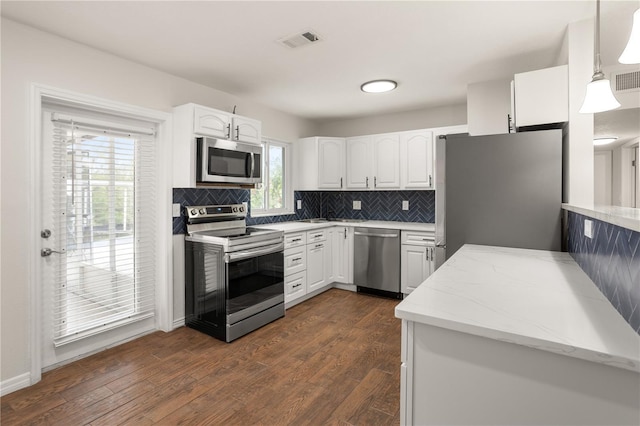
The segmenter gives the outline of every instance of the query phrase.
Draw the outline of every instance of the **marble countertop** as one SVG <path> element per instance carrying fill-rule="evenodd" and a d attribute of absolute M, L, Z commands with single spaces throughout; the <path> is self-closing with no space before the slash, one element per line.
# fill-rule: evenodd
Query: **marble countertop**
<path fill-rule="evenodd" d="M 296 221 L 255 225 L 254 227 L 280 230 L 286 232 L 296 232 L 327 228 L 333 226 L 345 226 L 358 227 L 379 228 L 396 229 L 408 231 L 412 231 L 435 232 L 435 223 L 429 223 L 400 222 L 388 221 L 384 221 L 368 220 L 361 222 L 342 221 L 338 220 L 334 221 L 326 221 L 328 222 L 314 223 L 300 222 Z"/>
<path fill-rule="evenodd" d="M 465 245 L 433 274 L 397 306 L 395 311 L 398 318 L 539 349 L 634 371 L 640 373 L 640 337 L 619 314 L 568 253 L 473 245 Z"/>
<path fill-rule="evenodd" d="M 586 206 L 574 205 L 565 203 L 561 205 L 563 209 L 577 213 L 600 220 L 629 229 L 640 232 L 640 209 L 636 208 L 615 206 L 597 206 L 599 205 Z"/>

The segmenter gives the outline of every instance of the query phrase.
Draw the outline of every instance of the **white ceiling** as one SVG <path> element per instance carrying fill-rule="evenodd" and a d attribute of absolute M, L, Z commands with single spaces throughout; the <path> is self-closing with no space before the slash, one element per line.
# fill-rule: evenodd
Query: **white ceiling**
<path fill-rule="evenodd" d="M 356 117 L 466 102 L 466 85 L 472 82 L 509 78 L 515 73 L 554 65 L 568 23 L 595 16 L 595 1 L 332 1 L 188 1 L 1 1 L 2 16 L 196 82 L 305 118 L 320 120 Z M 631 28 L 631 15 L 640 2 L 607 0 L 602 3 L 602 47 L 604 64 L 614 63 L 623 48 Z M 275 39 L 309 29 L 316 31 L 322 38 L 321 42 L 293 50 L 280 46 Z M 364 94 L 359 89 L 361 83 L 378 78 L 389 78 L 399 81 L 398 90 L 385 94 Z"/>

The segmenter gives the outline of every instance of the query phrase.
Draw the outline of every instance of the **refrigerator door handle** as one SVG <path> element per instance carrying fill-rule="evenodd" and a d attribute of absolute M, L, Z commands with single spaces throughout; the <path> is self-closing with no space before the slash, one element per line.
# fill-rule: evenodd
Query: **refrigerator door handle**
<path fill-rule="evenodd" d="M 441 248 L 446 249 L 446 244 L 436 244 L 435 248 L 436 247 L 437 248 Z"/>

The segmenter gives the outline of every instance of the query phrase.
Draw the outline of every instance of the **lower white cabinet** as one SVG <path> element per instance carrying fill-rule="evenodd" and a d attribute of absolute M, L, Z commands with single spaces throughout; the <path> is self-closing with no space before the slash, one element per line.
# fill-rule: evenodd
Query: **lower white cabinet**
<path fill-rule="evenodd" d="M 410 293 L 425 280 L 429 277 L 434 270 L 435 262 L 435 239 L 433 233 L 425 232 L 403 231 L 401 233 L 401 292 L 406 295 Z"/>
<path fill-rule="evenodd" d="M 333 240 L 332 248 L 333 252 L 332 260 L 333 274 L 333 281 L 338 283 L 349 284 L 353 284 L 353 250 L 354 228 L 345 226 L 339 226 L 334 228 L 334 231 L 332 236 Z"/>
<path fill-rule="evenodd" d="M 327 243 L 325 242 L 312 243 L 307 245 L 307 290 L 310 292 L 327 285 L 327 262 L 328 258 L 327 253 Z"/>

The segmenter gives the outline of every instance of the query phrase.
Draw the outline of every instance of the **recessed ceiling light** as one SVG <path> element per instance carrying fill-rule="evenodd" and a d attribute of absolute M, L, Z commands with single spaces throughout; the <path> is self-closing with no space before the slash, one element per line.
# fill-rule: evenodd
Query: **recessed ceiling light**
<path fill-rule="evenodd" d="M 376 80 L 370 81 L 365 83 L 361 85 L 361 90 L 368 93 L 380 93 L 387 92 L 393 90 L 397 87 L 397 82 L 390 80 Z"/>
<path fill-rule="evenodd" d="M 593 139 L 593 144 L 597 146 L 610 144 L 618 139 L 617 137 L 599 137 Z"/>

